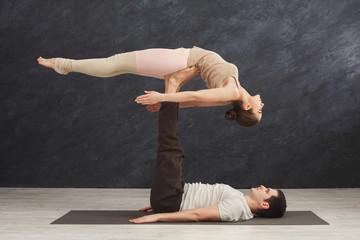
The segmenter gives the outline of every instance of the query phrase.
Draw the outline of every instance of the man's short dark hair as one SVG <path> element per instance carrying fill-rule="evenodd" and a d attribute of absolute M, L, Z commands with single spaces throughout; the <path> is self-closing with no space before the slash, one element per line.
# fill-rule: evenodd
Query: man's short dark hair
<path fill-rule="evenodd" d="M 258 216 L 272 218 L 276 218 L 281 217 L 284 215 L 287 206 L 285 197 L 284 193 L 281 190 L 277 190 L 278 194 L 278 196 L 273 196 L 268 199 L 264 200 L 269 203 L 269 208 L 267 209 L 261 209 L 256 212 L 255 212 Z"/>

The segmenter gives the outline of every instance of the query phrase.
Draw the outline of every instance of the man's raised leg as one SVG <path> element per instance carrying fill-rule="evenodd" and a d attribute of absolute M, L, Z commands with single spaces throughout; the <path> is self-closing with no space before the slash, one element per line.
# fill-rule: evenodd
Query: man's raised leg
<path fill-rule="evenodd" d="M 159 137 L 158 138 L 159 146 L 157 152 L 157 158 L 155 174 L 150 199 L 152 209 L 156 212 L 174 212 L 179 210 L 182 198 L 184 183 L 182 172 L 184 155 L 183 149 L 181 147 L 178 132 L 178 110 L 179 104 L 171 102 L 162 102 L 159 113 L 158 126 Z M 182 85 L 193 77 L 199 74 L 198 68 L 192 67 L 165 76 L 165 93 L 177 93 Z"/>
<path fill-rule="evenodd" d="M 159 112 L 158 129 L 159 135 L 158 139 L 159 145 L 157 152 L 157 158 L 155 174 L 150 199 L 151 206 L 155 212 L 175 212 L 179 210 L 182 198 L 184 184 L 182 172 L 184 153 L 182 147 L 181 149 L 178 133 L 178 103 L 168 102 L 163 102 Z"/>

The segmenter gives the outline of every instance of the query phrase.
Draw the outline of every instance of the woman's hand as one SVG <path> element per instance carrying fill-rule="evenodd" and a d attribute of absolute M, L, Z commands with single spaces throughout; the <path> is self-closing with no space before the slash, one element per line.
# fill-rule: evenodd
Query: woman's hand
<path fill-rule="evenodd" d="M 145 105 L 152 105 L 161 102 L 161 94 L 155 91 L 143 91 L 147 94 L 139 96 L 138 96 L 135 101 L 140 104 Z"/>
<path fill-rule="evenodd" d="M 129 221 L 129 222 L 134 223 L 146 223 L 157 222 L 159 219 L 158 214 L 151 214 L 149 215 L 148 215 L 138 218 L 130 220 Z"/>
<path fill-rule="evenodd" d="M 151 112 L 157 112 L 159 111 L 161 107 L 161 103 L 159 102 L 160 103 L 152 104 L 147 106 L 146 109 Z"/>

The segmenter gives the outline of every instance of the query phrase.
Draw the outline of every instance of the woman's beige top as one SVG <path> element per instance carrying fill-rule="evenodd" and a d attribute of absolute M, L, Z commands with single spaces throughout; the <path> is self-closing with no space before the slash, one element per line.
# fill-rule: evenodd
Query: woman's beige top
<path fill-rule="evenodd" d="M 208 88 L 216 88 L 220 87 L 224 79 L 228 77 L 233 77 L 236 81 L 237 87 L 241 86 L 238 80 L 238 71 L 237 67 L 233 64 L 227 62 L 220 56 L 217 53 L 207 50 L 194 46 L 190 51 L 187 64 L 188 67 L 196 65 L 195 66 L 199 67 L 201 78 L 205 81 Z"/>

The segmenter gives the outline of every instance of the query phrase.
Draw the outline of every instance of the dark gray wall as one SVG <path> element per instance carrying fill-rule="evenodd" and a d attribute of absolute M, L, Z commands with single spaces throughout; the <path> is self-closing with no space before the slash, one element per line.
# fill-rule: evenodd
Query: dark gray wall
<path fill-rule="evenodd" d="M 104 79 L 96 78 L 74 73 L 64 76 L 38 65 L 36 61 L 37 56 L 78 58 L 106 57 L 116 53 L 156 47 L 170 48 L 198 46 L 215 51 L 238 66 L 242 85 L 252 94 L 260 93 L 265 104 L 261 125 L 251 129 L 240 128 L 234 123 L 223 120 L 223 114 L 227 107 L 181 109 L 180 114 L 180 137 L 186 154 L 184 173 L 187 181 L 222 182 L 241 189 L 261 184 L 284 188 L 323 187 L 360 187 L 360 110 L 359 106 L 360 48 L 360 1 L 330 1 L 206 1 L 56 1 L 13 1 L 5 0 L 0 3 L 1 9 L 0 64 L 0 134 L 1 138 L 0 187 L 150 187 L 154 171 L 157 133 L 157 114 L 147 112 L 144 107 L 136 104 L 133 100 L 145 90 L 163 91 L 165 83 L 161 80 L 131 75 L 125 75 Z M 206 87 L 200 78 L 196 78 L 185 86 L 183 90 L 194 90 Z"/>

